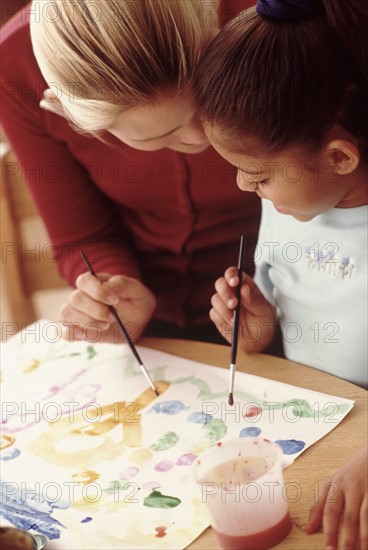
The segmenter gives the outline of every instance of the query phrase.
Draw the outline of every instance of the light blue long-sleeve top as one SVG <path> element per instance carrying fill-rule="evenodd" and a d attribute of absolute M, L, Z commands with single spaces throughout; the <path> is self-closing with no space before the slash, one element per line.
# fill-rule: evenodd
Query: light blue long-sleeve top
<path fill-rule="evenodd" d="M 262 222 L 255 256 L 256 264 L 255 280 L 266 298 L 277 307 L 278 314 L 287 358 L 319 369 L 366 387 L 368 383 L 367 348 L 367 312 L 368 308 L 367 289 L 367 228 L 368 206 L 352 208 L 334 208 L 307 222 L 300 222 L 292 217 L 278 213 L 270 201 L 262 200 Z"/>

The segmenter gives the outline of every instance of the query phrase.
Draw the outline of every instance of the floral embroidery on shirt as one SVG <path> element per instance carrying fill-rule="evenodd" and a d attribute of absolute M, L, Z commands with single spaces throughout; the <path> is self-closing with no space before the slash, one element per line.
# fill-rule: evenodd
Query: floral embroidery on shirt
<path fill-rule="evenodd" d="M 331 276 L 340 277 L 343 279 L 347 278 L 351 278 L 356 267 L 355 261 L 348 257 L 344 257 L 341 259 L 335 254 L 335 250 L 332 248 L 315 249 L 315 245 L 305 247 L 305 254 L 308 260 L 308 268 L 313 269 Z"/>

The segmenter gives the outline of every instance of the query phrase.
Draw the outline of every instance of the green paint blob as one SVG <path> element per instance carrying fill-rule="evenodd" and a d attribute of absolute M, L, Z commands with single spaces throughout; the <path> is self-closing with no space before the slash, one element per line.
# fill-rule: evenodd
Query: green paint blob
<path fill-rule="evenodd" d="M 307 400 L 294 398 L 292 400 L 281 403 L 282 407 L 288 407 L 292 406 L 292 411 L 295 417 L 310 418 L 325 418 L 326 421 L 337 422 L 337 419 L 333 420 L 334 414 L 341 414 L 346 411 L 349 406 L 348 404 L 338 404 L 333 402 L 327 403 L 321 408 L 315 403 L 312 407 Z"/>
<path fill-rule="evenodd" d="M 87 359 L 90 360 L 94 358 L 97 354 L 97 353 L 92 345 L 88 345 L 86 349 L 87 355 Z"/>
<path fill-rule="evenodd" d="M 227 427 L 225 423 L 220 419 L 213 419 L 203 425 L 202 429 L 204 432 L 204 437 L 210 440 L 211 444 L 215 443 L 221 439 L 226 435 L 227 431 Z"/>
<path fill-rule="evenodd" d="M 209 385 L 206 381 L 201 379 L 194 376 L 186 376 L 169 381 L 171 385 L 180 384 L 188 382 L 193 385 L 197 387 L 198 391 L 197 398 L 203 401 L 206 400 L 211 400 L 226 396 L 228 395 L 228 391 L 214 392 L 210 389 Z"/>
<path fill-rule="evenodd" d="M 161 491 L 153 490 L 148 497 L 144 498 L 143 502 L 144 506 L 155 508 L 161 508 L 165 509 L 177 507 L 181 502 L 180 498 L 175 497 L 166 495 L 162 495 Z"/>
<path fill-rule="evenodd" d="M 111 481 L 108 487 L 102 490 L 109 495 L 116 495 L 117 492 L 119 495 L 119 491 L 124 489 L 125 483 L 121 483 L 120 481 L 116 480 L 112 481 Z"/>
<path fill-rule="evenodd" d="M 301 399 L 296 399 L 296 398 L 286 402 L 282 403 L 283 407 L 287 407 L 292 406 L 292 411 L 295 417 L 311 418 L 316 416 L 316 412 L 311 407 L 308 401 Z"/>
<path fill-rule="evenodd" d="M 45 363 L 49 361 L 57 360 L 67 358 L 76 356 L 80 356 L 82 354 L 79 352 L 75 352 L 68 354 L 64 355 L 50 356 L 46 357 L 42 362 L 43 363 Z"/>
<path fill-rule="evenodd" d="M 136 374 L 142 374 L 140 370 L 140 369 L 135 368 L 136 366 L 136 362 L 135 358 L 130 355 L 132 354 L 123 356 L 123 360 L 124 359 L 126 363 L 123 376 L 124 379 L 128 379 L 138 375 Z"/>
<path fill-rule="evenodd" d="M 168 449 L 172 447 L 178 442 L 179 438 L 179 436 L 174 432 L 166 432 L 157 442 L 157 443 L 150 445 L 150 447 L 149 448 L 155 451 L 162 451 Z"/>
<path fill-rule="evenodd" d="M 208 400 L 215 399 L 224 395 L 226 395 L 226 392 L 221 392 L 213 393 L 209 386 L 209 384 L 205 381 L 201 379 L 194 377 L 190 380 L 190 383 L 196 386 L 199 391 L 197 398 L 201 400 Z"/>
<path fill-rule="evenodd" d="M 167 365 L 163 366 L 158 366 L 151 370 L 152 373 L 151 378 L 153 375 L 153 380 L 156 381 L 164 380 L 166 379 L 165 374 L 166 368 L 167 370 Z"/>

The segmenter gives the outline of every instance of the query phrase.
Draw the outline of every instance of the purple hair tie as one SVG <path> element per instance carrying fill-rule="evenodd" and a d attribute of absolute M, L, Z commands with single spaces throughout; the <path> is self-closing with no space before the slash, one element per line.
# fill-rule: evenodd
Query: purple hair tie
<path fill-rule="evenodd" d="M 324 6 L 322 0 L 257 0 L 256 10 L 259 15 L 277 19 L 292 20 L 313 18 L 325 14 Z"/>

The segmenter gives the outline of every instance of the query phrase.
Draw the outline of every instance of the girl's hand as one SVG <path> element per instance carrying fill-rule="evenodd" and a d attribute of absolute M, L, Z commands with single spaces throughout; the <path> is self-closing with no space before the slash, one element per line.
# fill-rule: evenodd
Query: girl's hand
<path fill-rule="evenodd" d="M 151 318 L 156 307 L 156 299 L 150 290 L 137 279 L 121 275 L 112 276 L 106 273 L 99 273 L 97 278 L 87 272 L 77 278 L 76 285 L 77 289 L 72 292 L 68 302 L 61 307 L 60 314 L 63 325 L 63 337 L 70 341 L 83 339 L 96 342 L 102 342 L 119 343 L 124 341 L 116 322 L 108 308 L 108 304 L 114 307 L 133 341 L 137 341 Z"/>
<path fill-rule="evenodd" d="M 339 469 L 335 473 L 325 485 L 318 502 L 311 507 L 309 520 L 306 529 L 306 533 L 314 533 L 322 525 L 324 534 L 325 548 L 329 550 L 340 548 L 344 550 L 368 550 L 368 446 L 361 449 L 352 459 Z M 338 537 L 341 542 L 338 546 Z M 341 528 L 340 537 L 339 528 Z"/>
<path fill-rule="evenodd" d="M 277 324 L 275 311 L 273 307 L 264 297 L 251 277 L 243 273 L 241 291 L 240 295 L 241 303 L 239 323 L 239 336 L 238 347 L 244 351 L 249 353 L 262 351 L 272 342 Z M 230 267 L 225 272 L 224 277 L 219 278 L 215 284 L 216 293 L 212 297 L 211 302 L 213 306 L 209 314 L 211 319 L 214 323 L 219 331 L 226 340 L 231 343 L 233 328 L 232 322 L 233 312 L 237 305 L 236 290 L 239 281 L 236 267 Z"/>

